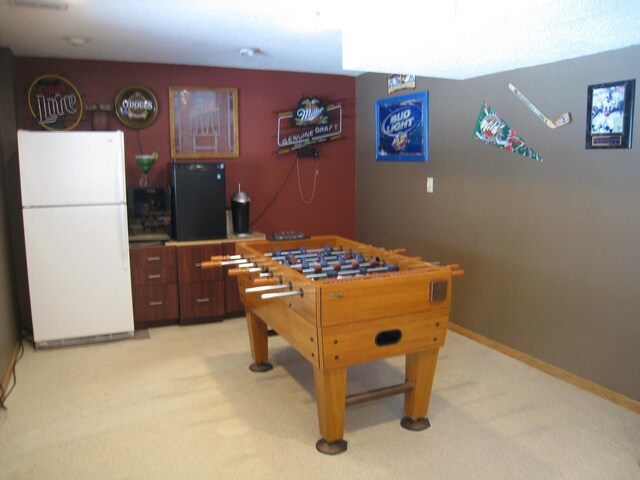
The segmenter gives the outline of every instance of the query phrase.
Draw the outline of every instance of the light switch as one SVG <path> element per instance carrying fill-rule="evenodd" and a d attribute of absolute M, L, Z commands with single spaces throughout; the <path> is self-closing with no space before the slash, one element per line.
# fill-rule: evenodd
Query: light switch
<path fill-rule="evenodd" d="M 428 194 L 429 193 L 433 193 L 434 189 L 434 181 L 433 177 L 427 177 L 427 186 L 426 186 Z"/>

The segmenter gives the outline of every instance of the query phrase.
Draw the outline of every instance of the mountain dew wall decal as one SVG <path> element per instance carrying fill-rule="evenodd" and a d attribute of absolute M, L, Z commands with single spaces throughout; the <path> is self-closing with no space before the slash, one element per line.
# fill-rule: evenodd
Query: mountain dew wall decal
<path fill-rule="evenodd" d="M 542 162 L 543 160 L 537 152 L 527 145 L 524 141 L 486 102 L 483 102 L 475 126 L 474 139 L 493 146 Z"/>

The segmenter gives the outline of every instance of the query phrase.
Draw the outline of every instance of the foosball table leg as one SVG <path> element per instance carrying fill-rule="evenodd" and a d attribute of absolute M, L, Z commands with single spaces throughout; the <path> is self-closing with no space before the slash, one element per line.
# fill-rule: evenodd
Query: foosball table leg
<path fill-rule="evenodd" d="M 254 362 L 249 367 L 252 372 L 263 372 L 271 370 L 273 368 L 272 364 L 268 362 L 268 329 L 267 324 L 251 312 L 247 311 L 246 316 L 252 356 Z"/>
<path fill-rule="evenodd" d="M 407 354 L 406 357 L 405 377 L 406 381 L 412 385 L 411 390 L 405 393 L 404 408 L 405 416 L 401 422 L 402 427 L 407 429 L 416 431 L 423 430 L 430 427 L 430 421 L 426 416 L 428 409 L 437 361 L 439 349 L 435 348 L 420 352 Z"/>
<path fill-rule="evenodd" d="M 314 380 L 320 432 L 322 437 L 316 444 L 317 451 L 331 455 L 341 453 L 347 450 L 347 442 L 343 439 L 344 431 L 345 408 L 347 369 L 343 367 L 326 370 L 322 370 L 314 365 Z"/>

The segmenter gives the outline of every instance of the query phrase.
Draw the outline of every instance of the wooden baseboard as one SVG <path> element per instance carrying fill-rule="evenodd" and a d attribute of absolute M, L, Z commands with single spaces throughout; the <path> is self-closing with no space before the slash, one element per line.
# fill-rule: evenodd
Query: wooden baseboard
<path fill-rule="evenodd" d="M 495 341 L 455 324 L 448 322 L 448 328 L 452 331 L 500 352 L 544 372 L 576 386 L 582 389 L 586 390 L 637 413 L 640 413 L 640 402 L 594 383 L 560 368 L 542 361 Z"/>
<path fill-rule="evenodd" d="M 18 359 L 21 347 L 20 342 L 17 342 L 16 344 L 8 366 L 6 370 L 3 378 L 2 387 L 2 392 L 4 392 L 4 397 L 0 400 L 4 401 L 8 392 L 13 374 L 14 367 Z"/>

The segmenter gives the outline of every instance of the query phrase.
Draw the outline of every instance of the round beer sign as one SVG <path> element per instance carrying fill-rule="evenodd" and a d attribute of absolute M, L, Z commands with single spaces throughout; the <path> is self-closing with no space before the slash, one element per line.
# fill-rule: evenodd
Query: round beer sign
<path fill-rule="evenodd" d="M 35 79 L 30 86 L 28 93 L 28 102 L 30 110 L 39 125 L 46 129 L 54 131 L 66 131 L 75 128 L 81 120 L 83 111 L 82 100 L 79 92 L 71 82 L 62 76 L 54 74 L 45 74 Z"/>
<path fill-rule="evenodd" d="M 115 101 L 115 108 L 116 114 L 120 121 L 125 125 L 132 128 L 144 128 L 150 125 L 156 118 L 158 111 L 158 104 L 155 96 L 151 90 L 143 86 L 136 85 L 123 88 L 118 94 Z"/>

